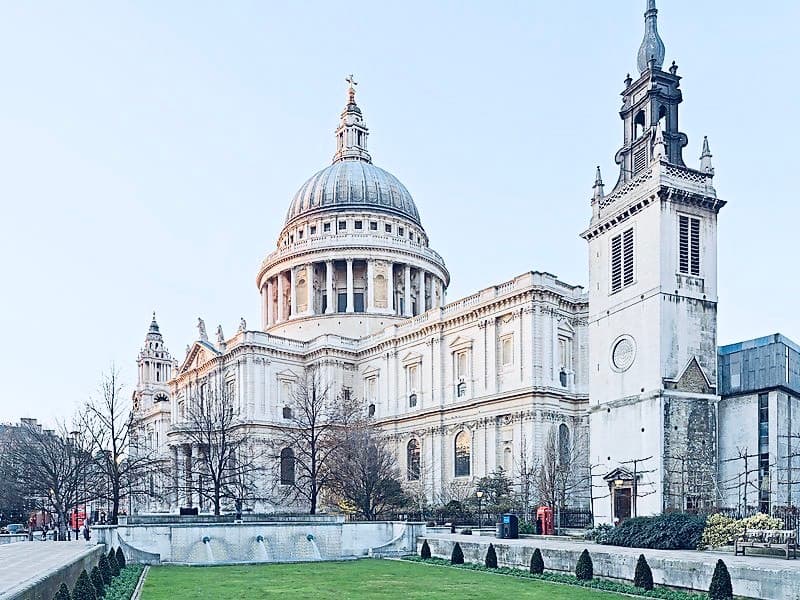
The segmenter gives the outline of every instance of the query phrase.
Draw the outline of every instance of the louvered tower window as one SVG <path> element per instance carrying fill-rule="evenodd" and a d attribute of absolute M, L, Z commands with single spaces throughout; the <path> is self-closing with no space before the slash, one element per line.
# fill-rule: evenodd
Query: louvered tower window
<path fill-rule="evenodd" d="M 626 286 L 634 283 L 635 278 L 634 255 L 635 243 L 633 227 L 618 235 L 611 238 L 611 291 L 615 292 Z"/>
<path fill-rule="evenodd" d="M 639 173 L 646 168 L 648 164 L 647 147 L 643 146 L 635 152 L 633 163 L 634 161 L 633 167 L 634 175 Z"/>
<path fill-rule="evenodd" d="M 698 276 L 700 275 L 700 219 L 683 215 L 679 215 L 679 272 L 683 274 Z"/>

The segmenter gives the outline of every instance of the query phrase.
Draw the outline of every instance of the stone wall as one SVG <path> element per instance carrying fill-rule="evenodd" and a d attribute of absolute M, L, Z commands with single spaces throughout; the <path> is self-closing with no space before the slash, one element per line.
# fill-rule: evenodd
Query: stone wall
<path fill-rule="evenodd" d="M 93 547 L 88 547 L 73 561 L 54 569 L 40 573 L 35 582 L 25 581 L 24 589 L 10 590 L 3 596 L 4 600 L 50 600 L 57 592 L 62 582 L 67 584 L 71 591 L 81 573 L 85 570 L 89 573 L 93 567 L 97 565 L 100 559 L 106 550 L 106 546 L 101 544 Z"/>

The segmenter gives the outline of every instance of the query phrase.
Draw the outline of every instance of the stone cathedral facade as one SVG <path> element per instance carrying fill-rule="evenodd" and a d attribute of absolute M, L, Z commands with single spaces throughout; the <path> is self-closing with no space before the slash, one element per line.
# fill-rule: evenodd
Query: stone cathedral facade
<path fill-rule="evenodd" d="M 169 355 L 154 317 L 138 360 L 139 382 L 133 399 L 142 423 L 137 434 L 174 466 L 174 482 L 151 483 L 174 489 L 160 506 L 140 506 L 143 511 L 199 504 L 190 459 L 194 451 L 176 432 L 191 398 L 203 393 L 203 386 L 223 384 L 235 395 L 242 420 L 258 437 L 268 438 L 281 421 L 294 384 L 311 364 L 319 367 L 335 389 L 358 397 L 392 442 L 401 476 L 431 495 L 453 482 L 471 483 L 501 466 L 512 475 L 525 454 L 530 461 L 541 455 L 545 439 L 555 427 L 560 444 L 582 440 L 587 464 L 592 464 L 594 487 L 608 485 L 608 494 L 599 493 L 593 510 L 600 521 L 637 514 L 655 513 L 687 500 L 674 497 L 676 460 L 703 457 L 691 470 L 713 477 L 716 434 L 716 217 L 724 202 L 716 197 L 707 143 L 697 168 L 685 165 L 682 155 L 688 139 L 679 129 L 680 81 L 675 64 L 663 71 L 664 46 L 657 32 L 655 0 L 648 0 L 638 78 L 627 77 L 622 95 L 623 147 L 616 153 L 620 179 L 607 195 L 598 169 L 592 200 L 590 226 L 581 234 L 589 246 L 589 289 L 566 283 L 546 272 L 531 271 L 450 302 L 446 297 L 450 276 L 442 256 L 434 250 L 412 196 L 397 178 L 374 164 L 366 146 L 369 132 L 351 80 L 336 136 L 334 162 L 307 179 L 292 200 L 274 250 L 264 260 L 254 278 L 261 303 L 261 323 L 226 336 L 220 326 L 213 341 L 200 319 L 197 337 L 180 362 Z M 584 492 L 572 495 L 575 505 L 589 506 L 588 482 Z M 710 501 L 698 492 L 696 502 Z"/>

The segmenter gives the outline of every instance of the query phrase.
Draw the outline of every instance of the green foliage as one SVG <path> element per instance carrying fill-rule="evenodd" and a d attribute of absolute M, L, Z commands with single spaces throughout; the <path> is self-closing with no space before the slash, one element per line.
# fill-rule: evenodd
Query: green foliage
<path fill-rule="evenodd" d="M 490 543 L 486 553 L 485 562 L 485 566 L 488 568 L 495 569 L 498 567 L 496 551 L 492 543 Z"/>
<path fill-rule="evenodd" d="M 696 549 L 701 539 L 706 523 L 706 517 L 682 513 L 671 513 L 650 517 L 639 517 L 626 520 L 609 532 L 604 543 L 611 545 L 629 547 L 663 549 Z"/>
<path fill-rule="evenodd" d="M 652 590 L 654 586 L 652 572 L 643 554 L 641 554 L 638 559 L 635 571 L 634 582 L 635 587 L 647 590 Z"/>
<path fill-rule="evenodd" d="M 114 579 L 111 585 L 107 588 L 103 600 L 130 600 L 138 582 L 140 576 L 143 569 L 142 565 L 132 564 L 134 565 L 128 565 L 120 571 L 120 575 Z"/>
<path fill-rule="evenodd" d="M 62 582 L 57 592 L 53 598 L 53 600 L 72 600 L 71 595 L 68 588 L 66 584 Z"/>
<path fill-rule="evenodd" d="M 609 524 L 601 524 L 593 528 L 587 529 L 584 535 L 584 539 L 587 540 L 594 541 L 601 544 L 607 543 L 608 536 L 615 528 Z"/>
<path fill-rule="evenodd" d="M 520 521 L 518 525 L 518 533 L 528 535 L 536 534 L 536 525 L 534 522 L 526 521 Z"/>
<path fill-rule="evenodd" d="M 453 565 L 460 564 L 464 564 L 464 557 L 463 552 L 458 542 L 456 542 L 453 548 L 450 561 Z"/>
<path fill-rule="evenodd" d="M 105 587 L 105 585 L 101 574 L 99 568 L 96 566 L 92 568 L 90 576 L 90 580 L 95 589 L 96 593 L 99 598 L 102 598 Z"/>
<path fill-rule="evenodd" d="M 72 591 L 72 600 L 97 600 L 97 595 L 86 571 L 84 569 L 78 578 Z"/>
<path fill-rule="evenodd" d="M 513 503 L 511 498 L 512 494 L 513 482 L 507 475 L 501 466 L 488 475 L 479 479 L 475 489 L 484 493 L 481 503 L 482 509 L 490 512 L 497 513 L 508 512 L 511 508 Z M 470 499 L 477 505 L 477 497 L 474 497 Z"/>
<path fill-rule="evenodd" d="M 709 600 L 733 600 L 733 595 L 732 586 L 730 576 L 727 567 L 720 558 L 717 562 L 709 590 Z"/>
<path fill-rule="evenodd" d="M 431 558 L 431 553 L 429 545 L 427 541 L 428 540 L 424 540 L 420 551 L 420 557 L 423 559 L 427 559 Z"/>
<path fill-rule="evenodd" d="M 593 580 L 593 563 L 591 558 L 587 549 L 584 549 L 577 562 L 575 571 L 577 579 L 585 581 Z"/>
<path fill-rule="evenodd" d="M 594 579 L 586 581 L 577 579 L 574 575 L 562 573 L 548 572 L 541 574 L 533 574 L 528 571 L 513 568 L 503 567 L 496 569 L 488 569 L 483 565 L 475 564 L 452 565 L 446 560 L 434 558 L 424 560 L 416 556 L 407 556 L 404 560 L 415 562 L 419 562 L 475 571 L 484 571 L 524 578 L 570 585 L 640 597 L 655 598 L 663 600 L 709 600 L 706 594 L 701 595 L 664 588 L 657 588 L 647 591 L 629 584 L 601 579 Z"/>
<path fill-rule="evenodd" d="M 701 550 L 734 544 L 737 537 L 743 534 L 745 530 L 783 529 L 783 520 L 760 513 L 744 519 L 736 519 L 719 514 L 708 517 L 707 521 L 697 548 Z"/>
<path fill-rule="evenodd" d="M 99 561 L 98 565 L 104 584 L 107 585 L 111 584 L 112 578 L 113 578 L 110 564 L 107 555 L 102 555 Z"/>
<path fill-rule="evenodd" d="M 116 559 L 119 566 L 121 570 L 125 568 L 127 562 L 124 554 L 121 547 L 118 547 L 115 553 Z"/>
<path fill-rule="evenodd" d="M 114 578 L 120 574 L 120 567 L 116 559 L 116 555 L 112 547 L 109 551 L 108 556 L 108 560 L 112 575 Z"/>
<path fill-rule="evenodd" d="M 539 549 L 536 547 L 531 558 L 529 570 L 531 574 L 538 575 L 543 574 L 544 570 L 544 564 L 542 555 Z"/>

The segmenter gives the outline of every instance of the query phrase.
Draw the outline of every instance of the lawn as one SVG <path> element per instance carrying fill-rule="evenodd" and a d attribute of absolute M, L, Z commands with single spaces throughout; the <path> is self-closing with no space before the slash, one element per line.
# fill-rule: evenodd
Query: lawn
<path fill-rule="evenodd" d="M 604 600 L 619 600 L 622 596 L 610 593 L 492 574 L 397 561 L 364 559 L 356 561 L 209 567 L 182 567 L 172 566 L 151 568 L 141 595 L 142 600 L 247 599 L 267 599 L 312 598 L 316 600 L 381 599 L 455 599 Z"/>

